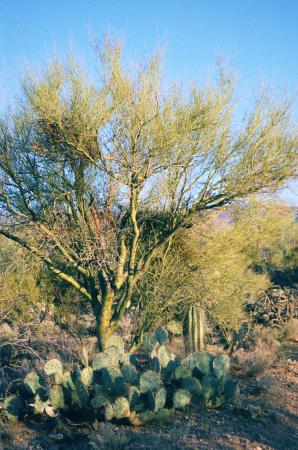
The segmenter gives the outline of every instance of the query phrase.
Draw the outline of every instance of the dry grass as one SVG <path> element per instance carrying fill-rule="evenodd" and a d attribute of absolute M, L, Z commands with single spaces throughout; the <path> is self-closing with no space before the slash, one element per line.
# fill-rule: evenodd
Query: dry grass
<path fill-rule="evenodd" d="M 280 344 L 277 339 L 278 334 L 277 330 L 262 328 L 261 327 L 255 329 L 254 333 L 251 338 L 250 350 L 246 352 L 238 352 L 235 357 L 234 370 L 237 374 L 237 376 L 244 377 L 254 377 L 259 375 L 269 368 L 273 366 L 279 356 Z"/>
<path fill-rule="evenodd" d="M 295 318 L 290 320 L 284 324 L 280 331 L 280 340 L 283 341 L 298 341 L 298 319 L 295 319 Z"/>

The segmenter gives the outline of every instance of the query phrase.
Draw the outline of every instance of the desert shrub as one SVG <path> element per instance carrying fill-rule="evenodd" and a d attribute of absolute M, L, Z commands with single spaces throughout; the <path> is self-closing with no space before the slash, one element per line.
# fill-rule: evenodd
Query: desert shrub
<path fill-rule="evenodd" d="M 272 283 L 284 286 L 289 286 L 297 282 L 298 255 L 298 226 L 295 215 L 295 210 L 288 207 L 273 203 L 262 203 L 254 201 L 249 204 L 234 209 L 234 217 L 235 227 L 238 232 L 243 238 L 243 251 L 250 260 L 253 267 L 256 271 L 269 274 Z"/>
<path fill-rule="evenodd" d="M 285 322 L 279 331 L 279 339 L 282 341 L 297 341 L 298 339 L 298 318 L 293 318 L 295 319 L 292 319 L 287 322 Z"/>
<path fill-rule="evenodd" d="M 25 251 L 7 239 L 0 237 L 0 321 L 14 322 L 23 321 L 30 321 L 33 315 L 32 312 L 34 308 L 38 308 L 44 306 L 47 301 L 51 296 L 50 289 L 40 279 L 40 271 L 41 265 L 37 262 L 32 260 Z"/>
<path fill-rule="evenodd" d="M 151 271 L 142 281 L 139 287 L 140 321 L 139 328 L 143 331 L 170 321 L 174 318 L 181 321 L 192 305 L 197 305 L 204 309 L 210 322 L 218 327 L 227 342 L 231 342 L 233 333 L 238 332 L 243 321 L 248 320 L 244 307 L 249 302 L 255 301 L 260 293 L 270 286 L 270 282 L 266 274 L 255 272 L 251 267 L 251 261 L 243 250 L 244 243 L 242 233 L 235 227 L 231 225 L 224 228 L 219 227 L 217 222 L 212 218 L 205 217 L 189 230 L 180 234 L 177 239 L 173 242 L 166 253 L 160 255 Z"/>
<path fill-rule="evenodd" d="M 226 355 L 214 356 L 207 352 L 193 353 L 182 361 L 170 352 L 165 345 L 169 334 L 164 329 L 157 329 L 147 367 L 139 368 L 135 355 L 125 353 L 122 339 L 115 335 L 108 338 L 105 351 L 95 355 L 90 366 L 88 355 L 84 354 L 81 367 L 76 364 L 71 371 L 65 370 L 60 360 L 53 359 L 46 362 L 42 376 L 33 371 L 27 374 L 16 395 L 6 397 L 3 407 L 7 418 L 20 417 L 24 414 L 54 417 L 59 414 L 73 420 L 84 419 L 94 420 L 119 421 L 138 425 L 153 421 L 163 421 L 170 420 L 175 410 L 184 408 L 192 402 L 201 407 L 218 407 L 227 402 L 233 403 L 238 397 L 237 382 L 229 377 L 230 360 Z"/>
<path fill-rule="evenodd" d="M 273 330 L 269 328 L 255 327 L 250 337 L 250 347 L 247 352 L 242 352 L 236 356 L 235 370 L 238 376 L 249 377 L 254 377 L 262 373 L 276 362 L 279 357 L 280 343 L 278 340 L 279 335 L 278 330 Z"/>

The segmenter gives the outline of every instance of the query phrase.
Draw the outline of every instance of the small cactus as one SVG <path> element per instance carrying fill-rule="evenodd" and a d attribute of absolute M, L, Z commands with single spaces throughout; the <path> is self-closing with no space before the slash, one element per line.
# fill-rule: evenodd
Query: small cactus
<path fill-rule="evenodd" d="M 186 407 L 191 401 L 191 394 L 188 390 L 184 389 L 179 389 L 174 393 L 173 400 L 173 404 L 174 408 L 179 409 Z"/>

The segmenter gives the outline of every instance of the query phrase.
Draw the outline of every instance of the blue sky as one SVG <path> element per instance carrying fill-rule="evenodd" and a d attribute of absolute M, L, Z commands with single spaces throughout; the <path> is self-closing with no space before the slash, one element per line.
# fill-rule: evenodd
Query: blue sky
<path fill-rule="evenodd" d="M 17 92 L 18 78 L 25 63 L 38 63 L 49 58 L 54 49 L 63 55 L 71 48 L 75 48 L 78 53 L 88 60 L 92 57 L 88 37 L 89 30 L 93 35 L 100 36 L 106 32 L 111 32 L 114 36 L 124 38 L 126 54 L 130 57 L 139 57 L 150 53 L 159 43 L 166 48 L 165 70 L 171 79 L 188 83 L 194 80 L 200 80 L 214 65 L 217 55 L 223 55 L 232 62 L 238 73 L 241 102 L 249 104 L 250 97 L 258 82 L 264 80 L 277 90 L 283 87 L 289 90 L 296 99 L 295 116 L 298 117 L 298 0 L 138 0 L 0 0 L 0 110 L 4 108 Z M 292 191 L 285 194 L 292 203 L 298 204 L 297 185 L 292 184 Z"/>

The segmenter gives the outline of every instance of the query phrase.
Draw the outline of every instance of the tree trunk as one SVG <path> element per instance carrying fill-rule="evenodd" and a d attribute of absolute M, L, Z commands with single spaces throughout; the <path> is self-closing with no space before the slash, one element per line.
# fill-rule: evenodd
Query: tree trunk
<path fill-rule="evenodd" d="M 96 320 L 96 335 L 98 342 L 98 346 L 100 351 L 104 351 L 106 339 L 113 333 L 114 328 L 111 324 L 111 319 L 113 302 L 115 297 L 114 291 L 108 290 L 102 299 L 102 301 L 100 304 L 97 298 L 92 300 L 92 306 L 93 310 Z"/>

